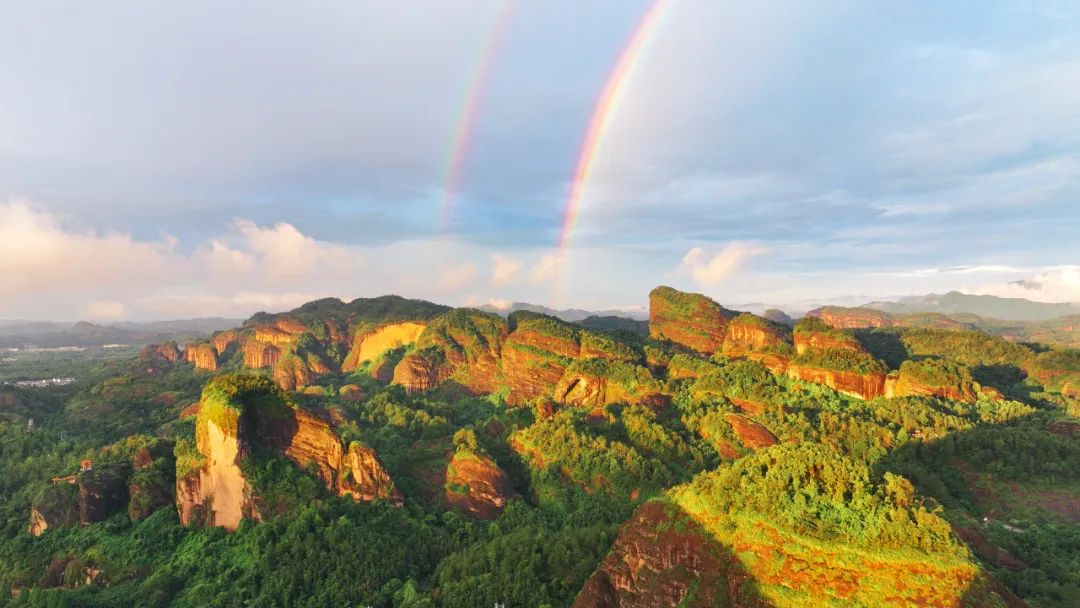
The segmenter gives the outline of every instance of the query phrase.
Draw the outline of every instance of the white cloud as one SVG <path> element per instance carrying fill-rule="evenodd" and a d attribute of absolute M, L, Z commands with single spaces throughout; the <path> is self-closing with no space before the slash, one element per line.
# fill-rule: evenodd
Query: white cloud
<path fill-rule="evenodd" d="M 561 254 L 548 254 L 541 257 L 539 261 L 533 266 L 530 272 L 530 283 L 533 285 L 538 285 L 558 278 L 565 260 Z"/>
<path fill-rule="evenodd" d="M 465 263 L 460 265 L 443 268 L 440 272 L 437 287 L 440 292 L 457 292 L 469 286 L 473 281 L 477 274 L 477 269 L 475 265 L 470 263 Z"/>
<path fill-rule="evenodd" d="M 492 287 L 496 288 L 506 286 L 515 283 L 519 280 L 523 265 L 521 261 L 507 256 L 503 254 L 497 253 L 493 255 L 493 268 L 490 283 Z"/>
<path fill-rule="evenodd" d="M 1042 302 L 1069 302 L 1080 303 L 1080 266 L 1065 266 L 1047 270 L 1020 280 L 1012 281 L 1002 284 L 990 285 L 974 291 L 975 293 L 1005 297 L 1017 297 Z"/>
<path fill-rule="evenodd" d="M 127 316 L 127 309 L 123 302 L 116 300 L 89 301 L 84 308 L 83 315 L 87 319 L 95 321 L 117 321 L 124 320 Z"/>
<path fill-rule="evenodd" d="M 746 263 L 749 259 L 767 253 L 766 249 L 753 244 L 734 242 L 718 251 L 711 252 L 702 247 L 695 247 L 689 250 L 683 258 L 678 273 L 689 273 L 700 287 L 710 287 L 715 286 L 723 282 Z"/>

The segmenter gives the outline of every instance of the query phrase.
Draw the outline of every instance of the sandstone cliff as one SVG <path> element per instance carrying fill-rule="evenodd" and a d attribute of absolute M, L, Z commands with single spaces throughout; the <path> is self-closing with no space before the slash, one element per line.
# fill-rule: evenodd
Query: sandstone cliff
<path fill-rule="evenodd" d="M 176 362 L 182 358 L 182 354 L 175 341 L 168 341 L 161 344 L 156 344 L 148 345 L 140 351 L 140 358 L 145 359 L 157 359 L 172 363 Z"/>
<path fill-rule="evenodd" d="M 362 330 L 357 332 L 353 340 L 352 346 L 342 365 L 342 371 L 352 371 L 358 368 L 361 364 L 374 361 L 388 351 L 415 343 L 426 327 L 427 323 L 410 321 L 408 322 L 392 323 L 368 330 Z"/>
<path fill-rule="evenodd" d="M 573 608 L 650 608 L 662 606 L 711 607 L 716 606 L 765 607 L 770 605 L 758 599 L 746 574 L 737 560 L 726 550 L 710 538 L 709 534 L 693 519 L 660 502 L 649 502 L 642 506 L 622 528 L 608 556 L 588 580 L 573 603 Z"/>
<path fill-rule="evenodd" d="M 183 524 L 198 523 L 220 526 L 233 531 L 245 517 L 259 519 L 258 500 L 243 473 L 241 464 L 256 445 L 262 446 L 304 468 L 313 467 L 329 492 L 361 500 L 386 499 L 400 506 L 403 498 L 371 450 L 354 443 L 346 453 L 329 421 L 313 413 L 297 408 L 278 387 L 265 378 L 256 376 L 224 376 L 214 380 L 204 389 L 201 406 L 196 423 L 196 452 L 191 459 L 178 459 L 176 489 L 178 510 Z"/>
<path fill-rule="evenodd" d="M 429 390 L 451 380 L 468 393 L 477 394 L 495 392 L 502 385 L 501 360 L 503 346 L 508 334 L 508 323 L 499 316 L 471 309 L 455 309 L 432 320 L 419 337 L 412 352 L 404 357 L 395 369 L 393 382 L 412 392 Z"/>
<path fill-rule="evenodd" d="M 196 368 L 211 371 L 215 371 L 218 366 L 218 358 L 213 346 L 211 344 L 194 342 L 187 345 L 184 352 L 186 361 L 192 363 Z"/>
<path fill-rule="evenodd" d="M 787 368 L 786 374 L 791 378 L 825 385 L 843 394 L 867 400 L 884 395 L 886 377 L 883 372 L 861 373 L 835 370 L 809 365 L 803 365 L 793 362 Z"/>
<path fill-rule="evenodd" d="M 948 361 L 931 359 L 920 361 L 905 361 L 898 372 L 894 372 L 887 377 L 884 387 L 884 396 L 891 397 L 918 396 L 923 395 L 958 401 L 973 402 L 977 400 L 980 389 L 974 382 L 966 367 Z"/>
<path fill-rule="evenodd" d="M 655 408 L 664 407 L 670 403 L 670 397 L 665 393 L 662 385 L 654 379 L 648 369 L 639 365 L 603 359 L 587 359 L 576 361 L 569 366 L 554 389 L 554 400 L 559 403 L 587 409 L 594 409 L 616 403 L 639 404 Z"/>
<path fill-rule="evenodd" d="M 377 458 L 374 450 L 358 443 L 353 442 L 346 453 L 341 473 L 338 479 L 338 491 L 340 495 L 348 495 L 359 501 L 371 501 L 378 498 L 389 501 L 397 506 L 402 506 L 404 501 L 403 495 Z"/>
<path fill-rule="evenodd" d="M 687 347 L 699 353 L 710 355 L 718 351 L 722 347 L 728 322 L 736 316 L 736 312 L 726 309 L 704 295 L 681 292 L 669 287 L 662 286 L 650 291 L 650 319 L 649 324 L 650 336 L 656 339 L 667 340 Z"/>
<path fill-rule="evenodd" d="M 459 448 L 447 466 L 446 472 L 445 495 L 447 502 L 452 506 L 483 520 L 493 520 L 501 513 L 508 500 L 513 494 L 513 488 L 505 472 L 489 457 L 464 448 Z"/>

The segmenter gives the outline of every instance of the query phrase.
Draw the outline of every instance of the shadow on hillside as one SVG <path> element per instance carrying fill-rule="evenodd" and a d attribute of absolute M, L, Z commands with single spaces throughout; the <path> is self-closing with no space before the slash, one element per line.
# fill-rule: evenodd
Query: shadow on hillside
<path fill-rule="evenodd" d="M 911 442 L 893 451 L 875 464 L 875 474 L 879 476 L 886 472 L 900 474 L 910 480 L 919 494 L 932 498 L 949 510 L 964 512 L 973 518 L 968 522 L 953 520 L 954 531 L 961 535 L 987 570 L 988 582 L 969 589 L 960 605 L 967 606 L 990 606 L 994 595 L 1000 596 L 1010 608 L 1027 606 L 1015 593 L 990 575 L 990 568 L 1025 570 L 1029 567 L 983 538 L 981 520 L 1009 520 L 1012 500 L 1028 500 L 1022 484 L 1036 480 L 1052 480 L 1063 485 L 1076 483 L 1080 476 L 1080 448 L 1074 440 L 1047 430 L 1051 416 L 1046 411 L 1038 411 L 997 425 L 985 425 L 952 433 L 931 443 Z M 1035 576 L 1043 579 L 1047 573 L 1037 572 Z"/>
<path fill-rule="evenodd" d="M 573 603 L 573 608 L 641 608 L 657 606 L 684 606 L 688 607 L 735 606 L 743 608 L 770 608 L 774 605 L 761 595 L 756 582 L 730 548 L 719 543 L 687 513 L 675 505 L 665 502 L 649 502 L 639 508 L 623 527 L 610 552 L 584 586 Z"/>
<path fill-rule="evenodd" d="M 872 328 L 854 330 L 856 338 L 867 352 L 886 363 L 890 369 L 898 369 L 903 361 L 912 358 L 899 333 L 893 330 Z"/>

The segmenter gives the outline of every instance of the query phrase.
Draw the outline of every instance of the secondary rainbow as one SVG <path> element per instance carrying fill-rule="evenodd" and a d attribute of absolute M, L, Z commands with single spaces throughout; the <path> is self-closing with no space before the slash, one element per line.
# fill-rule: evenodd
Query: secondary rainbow
<path fill-rule="evenodd" d="M 471 72 L 455 125 L 449 157 L 442 181 L 443 185 L 439 211 L 439 232 L 444 235 L 452 223 L 456 202 L 465 174 L 464 168 L 468 158 L 479 115 L 496 65 L 504 45 L 518 0 L 504 0 L 487 34 L 479 56 Z"/>
<path fill-rule="evenodd" d="M 594 165 L 603 137 L 618 106 L 628 80 L 648 41 L 671 0 L 655 0 L 646 11 L 633 31 L 607 78 L 603 89 L 595 104 L 579 154 L 569 195 L 564 210 L 561 230 L 556 253 L 559 259 L 564 259 L 580 213 L 584 192 Z"/>

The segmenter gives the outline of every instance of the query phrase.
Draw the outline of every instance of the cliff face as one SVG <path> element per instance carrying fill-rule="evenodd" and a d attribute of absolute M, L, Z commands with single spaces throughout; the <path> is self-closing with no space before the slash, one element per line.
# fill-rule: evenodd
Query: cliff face
<path fill-rule="evenodd" d="M 215 371 L 218 366 L 218 358 L 213 346 L 206 343 L 189 343 L 185 349 L 184 355 L 186 360 L 191 363 L 198 369 L 202 369 L 210 371 Z"/>
<path fill-rule="evenodd" d="M 387 499 L 401 506 L 402 496 L 371 450 L 354 443 L 346 453 L 328 421 L 310 412 L 290 406 L 271 386 L 259 385 L 223 398 L 220 387 L 212 383 L 204 390 L 202 407 L 196 422 L 197 450 L 203 461 L 193 470 L 178 473 L 176 490 L 178 511 L 183 524 L 202 523 L 234 530 L 244 518 L 258 518 L 257 500 L 242 473 L 241 463 L 255 444 L 264 446 L 305 468 L 313 465 L 328 491 L 359 500 Z M 216 381 L 225 384 L 230 380 L 227 376 Z"/>
<path fill-rule="evenodd" d="M 654 380 L 647 369 L 636 365 L 619 362 L 609 362 L 605 360 L 580 361 L 569 367 L 556 385 L 554 391 L 554 400 L 562 404 L 587 409 L 596 409 L 613 403 L 639 404 L 658 409 L 670 405 L 670 397 L 664 393 L 662 385 Z"/>
<path fill-rule="evenodd" d="M 80 475 L 78 483 L 79 511 L 79 520 L 82 525 L 90 525 L 104 520 L 127 505 L 129 493 L 127 480 L 131 472 L 130 466 L 124 464 L 108 467 L 100 467 Z"/>
<path fill-rule="evenodd" d="M 417 340 L 415 350 L 404 358 L 395 368 L 394 381 L 410 392 L 429 390 L 450 379 L 470 394 L 494 393 L 503 383 L 500 362 L 503 346 L 508 334 L 507 321 L 496 315 L 469 309 L 455 309 L 431 321 Z"/>
<path fill-rule="evenodd" d="M 794 336 L 795 353 L 801 355 L 813 350 L 822 350 L 833 349 L 863 352 L 862 347 L 854 337 L 821 332 L 810 332 L 800 333 L 796 332 Z"/>
<path fill-rule="evenodd" d="M 656 339 L 669 340 L 703 354 L 710 355 L 721 349 L 723 343 L 728 322 L 736 316 L 735 312 L 724 308 L 712 300 L 702 295 L 683 292 L 661 286 L 650 292 L 650 317 L 649 326 L 650 336 Z"/>
<path fill-rule="evenodd" d="M 201 414 L 197 424 L 197 450 L 207 460 L 203 466 L 185 475 L 177 475 L 177 504 L 181 523 L 185 525 L 197 523 L 222 527 L 230 531 L 236 529 L 242 519 L 257 517 L 249 486 L 241 471 L 240 463 L 250 450 L 238 417 L 234 429 L 221 429 L 216 421 L 203 419 Z"/>
<path fill-rule="evenodd" d="M 887 397 L 930 396 L 957 401 L 973 402 L 978 398 L 972 384 L 959 383 L 951 385 L 937 385 L 925 384 L 901 372 L 887 377 L 883 388 L 883 395 Z"/>
<path fill-rule="evenodd" d="M 244 342 L 243 347 L 243 359 L 245 367 L 256 369 L 273 367 L 277 362 L 282 351 L 273 344 L 255 339 Z"/>
<path fill-rule="evenodd" d="M 387 500 L 398 506 L 403 506 L 404 497 L 382 465 L 378 460 L 374 450 L 353 442 L 345 456 L 343 472 L 338 478 L 338 491 L 341 496 L 348 495 L 357 500 L 367 502 L 377 498 Z"/>
<path fill-rule="evenodd" d="M 764 607 L 769 605 L 759 601 L 742 584 L 747 578 L 736 560 L 711 539 L 706 531 L 689 517 L 669 511 L 660 503 L 651 502 L 643 505 L 623 527 L 610 552 L 584 586 L 573 603 L 573 608 L 650 608 L 662 606 L 709 607 L 717 606 Z"/>
<path fill-rule="evenodd" d="M 744 313 L 732 320 L 727 326 L 721 352 L 726 356 L 733 357 L 744 356 L 758 360 L 770 357 L 781 358 L 792 355 L 792 339 L 788 328 L 748 313 Z"/>
<path fill-rule="evenodd" d="M 787 368 L 786 373 L 791 378 L 825 385 L 843 394 L 867 400 L 880 396 L 885 395 L 885 381 L 886 377 L 884 373 L 868 373 L 864 374 L 804 366 L 792 362 Z"/>
<path fill-rule="evenodd" d="M 831 327 L 838 328 L 850 328 L 889 327 L 895 325 L 891 314 L 881 311 L 868 308 L 851 308 L 828 306 L 809 311 L 806 315 L 819 318 Z"/>
<path fill-rule="evenodd" d="M 574 328 L 555 319 L 540 316 L 518 315 L 515 329 L 510 334 L 503 348 L 502 367 L 510 390 L 508 400 L 516 406 L 543 396 L 550 396 L 571 361 L 579 357 L 581 350 L 578 333 Z"/>
<path fill-rule="evenodd" d="M 390 350 L 415 343 L 428 324 L 420 322 L 402 322 L 385 325 L 369 331 L 357 333 L 353 340 L 352 346 L 342 365 L 342 371 L 353 371 L 365 362 L 374 361 L 384 353 Z"/>
<path fill-rule="evenodd" d="M 175 341 L 168 341 L 161 344 L 152 344 L 142 349 L 139 356 L 143 359 L 160 359 L 170 363 L 176 362 L 182 358 L 182 354 Z"/>
<path fill-rule="evenodd" d="M 450 505 L 483 520 L 493 520 L 501 513 L 507 501 L 513 494 L 513 488 L 505 472 L 487 456 L 464 450 L 458 450 L 448 465 L 446 471 L 445 496 Z"/>

